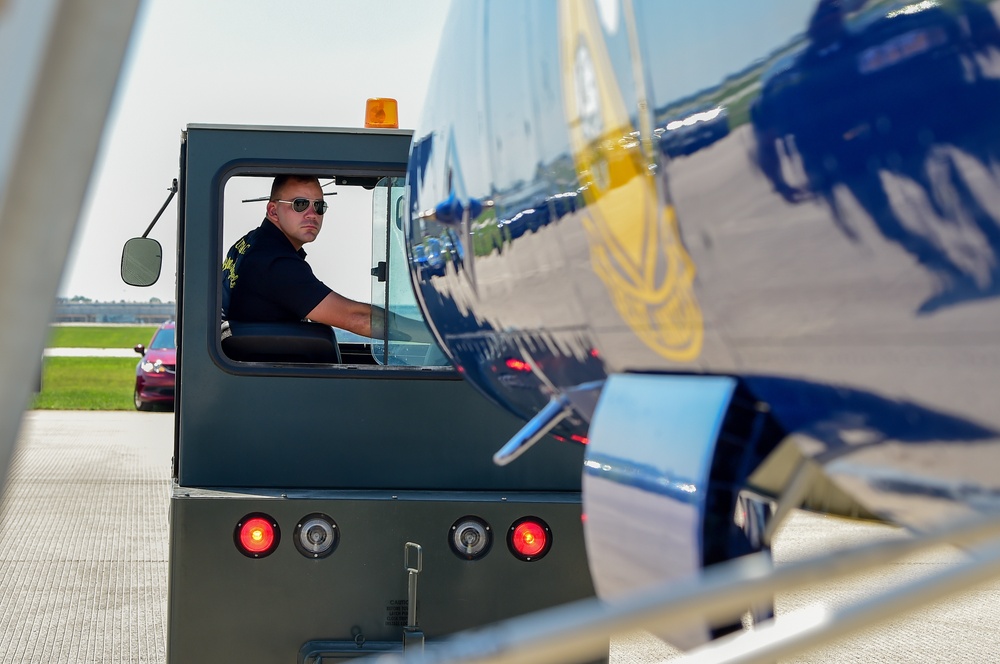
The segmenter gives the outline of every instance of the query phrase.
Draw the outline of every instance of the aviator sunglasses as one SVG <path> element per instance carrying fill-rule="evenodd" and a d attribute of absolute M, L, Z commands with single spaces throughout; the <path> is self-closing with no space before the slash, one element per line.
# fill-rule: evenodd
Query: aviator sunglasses
<path fill-rule="evenodd" d="M 274 202 L 290 204 L 293 210 L 298 213 L 304 212 L 308 207 L 311 202 L 316 214 L 323 215 L 329 206 L 324 200 L 313 200 L 302 197 L 299 197 L 292 200 L 285 200 L 275 199 Z"/>

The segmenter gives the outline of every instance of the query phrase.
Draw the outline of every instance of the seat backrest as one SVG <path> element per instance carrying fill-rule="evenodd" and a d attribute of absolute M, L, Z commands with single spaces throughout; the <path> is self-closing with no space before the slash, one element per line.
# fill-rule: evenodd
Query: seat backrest
<path fill-rule="evenodd" d="M 260 362 L 321 363 L 341 363 L 341 358 L 334 330 L 330 326 L 309 321 L 274 323 L 252 323 L 226 320 L 222 325 L 222 349 L 229 358 L 237 361 Z"/>

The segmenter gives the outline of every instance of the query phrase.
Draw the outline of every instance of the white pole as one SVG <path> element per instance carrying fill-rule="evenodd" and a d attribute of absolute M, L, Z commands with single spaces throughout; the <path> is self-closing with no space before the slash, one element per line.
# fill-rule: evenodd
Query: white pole
<path fill-rule="evenodd" d="M 23 414 L 37 380 L 54 300 L 87 188 L 140 0 L 0 0 L 0 89 L 4 90 L 4 102 L 0 106 L 0 490 L 5 477 Z"/>

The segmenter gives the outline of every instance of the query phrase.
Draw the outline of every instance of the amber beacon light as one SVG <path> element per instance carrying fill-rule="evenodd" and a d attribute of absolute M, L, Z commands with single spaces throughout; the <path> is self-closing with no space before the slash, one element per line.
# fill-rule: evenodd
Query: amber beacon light
<path fill-rule="evenodd" d="M 365 122 L 365 127 L 370 128 L 398 128 L 398 117 L 397 100 L 390 98 L 369 98 L 366 103 Z"/>
<path fill-rule="evenodd" d="M 267 514 L 255 513 L 246 516 L 238 522 L 234 535 L 234 540 L 238 550 L 245 555 L 252 558 L 262 558 L 269 555 L 277 548 L 280 538 L 280 533 L 277 522 Z"/>

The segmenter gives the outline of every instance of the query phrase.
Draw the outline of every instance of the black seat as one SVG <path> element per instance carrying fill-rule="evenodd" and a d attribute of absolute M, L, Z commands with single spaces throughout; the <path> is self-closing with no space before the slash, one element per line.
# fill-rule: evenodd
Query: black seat
<path fill-rule="evenodd" d="M 222 325 L 222 349 L 230 359 L 249 362 L 326 363 L 341 363 L 341 358 L 334 330 L 329 326 L 309 321 L 278 323 L 253 323 L 233 321 L 225 321 Z"/>

